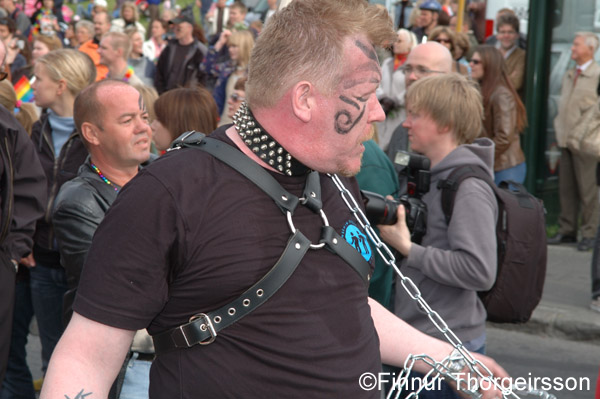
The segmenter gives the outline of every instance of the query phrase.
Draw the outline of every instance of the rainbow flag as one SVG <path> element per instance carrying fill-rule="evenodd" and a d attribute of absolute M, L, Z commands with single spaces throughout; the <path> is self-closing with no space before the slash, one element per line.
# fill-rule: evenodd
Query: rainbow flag
<path fill-rule="evenodd" d="M 33 102 L 34 96 L 33 89 L 31 88 L 31 84 L 36 77 L 32 78 L 32 82 L 30 82 L 26 76 L 22 76 L 14 86 L 15 91 L 17 96 L 17 100 L 24 102 Z"/>

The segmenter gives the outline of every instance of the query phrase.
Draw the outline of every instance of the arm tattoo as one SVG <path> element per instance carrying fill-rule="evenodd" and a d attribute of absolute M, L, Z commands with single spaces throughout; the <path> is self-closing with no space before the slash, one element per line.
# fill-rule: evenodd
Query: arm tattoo
<path fill-rule="evenodd" d="M 84 393 L 84 389 L 83 389 L 72 399 L 83 399 L 92 394 L 92 392 Z M 71 399 L 69 396 L 65 395 L 65 399 Z"/>

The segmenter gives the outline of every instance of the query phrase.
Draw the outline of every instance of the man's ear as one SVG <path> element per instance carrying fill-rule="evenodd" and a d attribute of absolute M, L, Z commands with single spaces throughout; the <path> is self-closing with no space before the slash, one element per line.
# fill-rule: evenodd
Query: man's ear
<path fill-rule="evenodd" d="M 85 141 L 92 145 L 96 146 L 100 144 L 100 141 L 98 136 L 100 132 L 100 129 L 91 123 L 87 122 L 83 122 L 80 133 L 84 137 Z"/>
<path fill-rule="evenodd" d="M 312 117 L 312 113 L 316 110 L 316 102 L 314 97 L 315 89 L 311 83 L 306 81 L 301 81 L 292 88 L 291 98 L 293 111 L 297 118 L 306 123 L 310 121 Z"/>
<path fill-rule="evenodd" d="M 438 126 L 437 131 L 438 129 L 438 133 L 443 134 L 450 132 L 451 130 L 449 126 Z"/>

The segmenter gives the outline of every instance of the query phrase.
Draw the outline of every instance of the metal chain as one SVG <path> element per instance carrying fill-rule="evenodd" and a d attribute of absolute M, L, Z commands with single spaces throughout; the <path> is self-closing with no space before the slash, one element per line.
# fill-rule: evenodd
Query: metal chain
<path fill-rule="evenodd" d="M 451 355 L 439 362 L 426 355 L 410 355 L 405 363 L 404 371 L 399 375 L 397 381 L 403 381 L 400 377 L 408 374 L 417 360 L 423 361 L 433 368 L 424 378 L 429 378 L 433 373 L 437 377 L 441 376 L 455 382 L 457 381 L 456 373 L 465 367 L 456 367 L 461 361 L 482 380 L 491 381 L 502 393 L 503 398 L 521 399 L 512 391 L 512 387 L 504 388 L 498 384 L 490 370 L 480 361 L 474 358 L 471 354 L 463 345 L 461 341 L 437 312 L 433 310 L 423 298 L 420 291 L 413 281 L 402 273 L 396 264 L 396 260 L 392 252 L 380 239 L 372 227 L 366 216 L 350 191 L 346 189 L 340 178 L 334 174 L 328 174 L 340 192 L 342 198 L 375 247 L 377 251 L 387 266 L 392 267 L 398 276 L 404 289 L 409 295 L 427 315 L 434 325 L 444 336 L 454 349 Z M 471 391 L 464 389 L 459 389 L 474 398 L 480 398 L 481 394 L 476 391 Z M 418 398 L 418 393 L 430 384 L 422 384 L 416 395 L 411 394 L 408 398 Z M 399 385 L 403 386 L 408 383 L 407 378 Z M 551 399 L 553 395 L 548 395 L 547 399 Z M 534 393 L 532 389 L 528 392 Z"/>

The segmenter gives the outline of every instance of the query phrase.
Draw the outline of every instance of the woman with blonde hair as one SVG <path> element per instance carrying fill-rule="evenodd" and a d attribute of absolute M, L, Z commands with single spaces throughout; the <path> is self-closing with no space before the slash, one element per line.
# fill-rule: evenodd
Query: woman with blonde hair
<path fill-rule="evenodd" d="M 215 78 L 216 82 L 212 93 L 216 103 L 222 120 L 228 121 L 227 112 L 225 105 L 226 100 L 234 91 L 234 87 L 236 82 L 239 78 L 247 76 L 247 67 L 250 59 L 250 55 L 254 46 L 254 38 L 252 34 L 249 30 L 232 31 L 224 30 L 217 41 L 214 46 L 209 47 L 206 57 L 201 66 L 201 70 L 205 72 L 209 78 Z M 224 62 L 217 62 L 218 53 L 227 45 L 229 55 L 229 59 Z"/>
<path fill-rule="evenodd" d="M 110 31 L 124 33 L 127 28 L 134 28 L 142 34 L 142 37 L 145 37 L 146 33 L 146 29 L 139 21 L 139 15 L 135 3 L 130 1 L 125 1 L 120 8 L 120 17 L 112 20 Z"/>
<path fill-rule="evenodd" d="M 37 222 L 34 238 L 33 254 L 22 260 L 22 264 L 29 267 L 32 305 L 39 326 L 43 361 L 47 362 L 63 331 L 62 310 L 63 297 L 68 288 L 65 271 L 60 262 L 60 256 L 54 244 L 54 235 L 50 219 L 53 201 L 62 184 L 76 176 L 80 165 L 84 162 L 87 156 L 87 151 L 75 127 L 73 116 L 74 99 L 80 91 L 95 81 L 96 69 L 90 57 L 79 51 L 71 49 L 59 49 L 48 53 L 37 60 L 34 69 L 36 79 L 32 86 L 36 105 L 45 110 L 40 119 L 34 124 L 31 137 L 46 175 L 48 186 L 47 214 Z"/>
<path fill-rule="evenodd" d="M 131 50 L 127 61 L 129 66 L 133 69 L 135 77 L 136 76 L 141 80 L 144 85 L 154 87 L 154 77 L 156 73 L 156 67 L 154 63 L 144 55 L 143 50 L 144 39 L 141 32 L 138 31 L 133 28 L 128 28 L 125 32 L 129 38 L 131 43 Z"/>
<path fill-rule="evenodd" d="M 385 121 L 377 123 L 378 141 L 379 146 L 384 150 L 386 150 L 394 130 L 405 118 L 406 114 L 404 97 L 406 89 L 405 76 L 401 68 L 404 64 L 410 51 L 418 44 L 416 37 L 413 33 L 406 29 L 401 29 L 397 31 L 397 40 L 393 45 L 392 50 L 393 56 L 384 60 L 382 66 L 382 76 L 380 85 L 376 92 L 378 98 L 386 115 Z"/>

